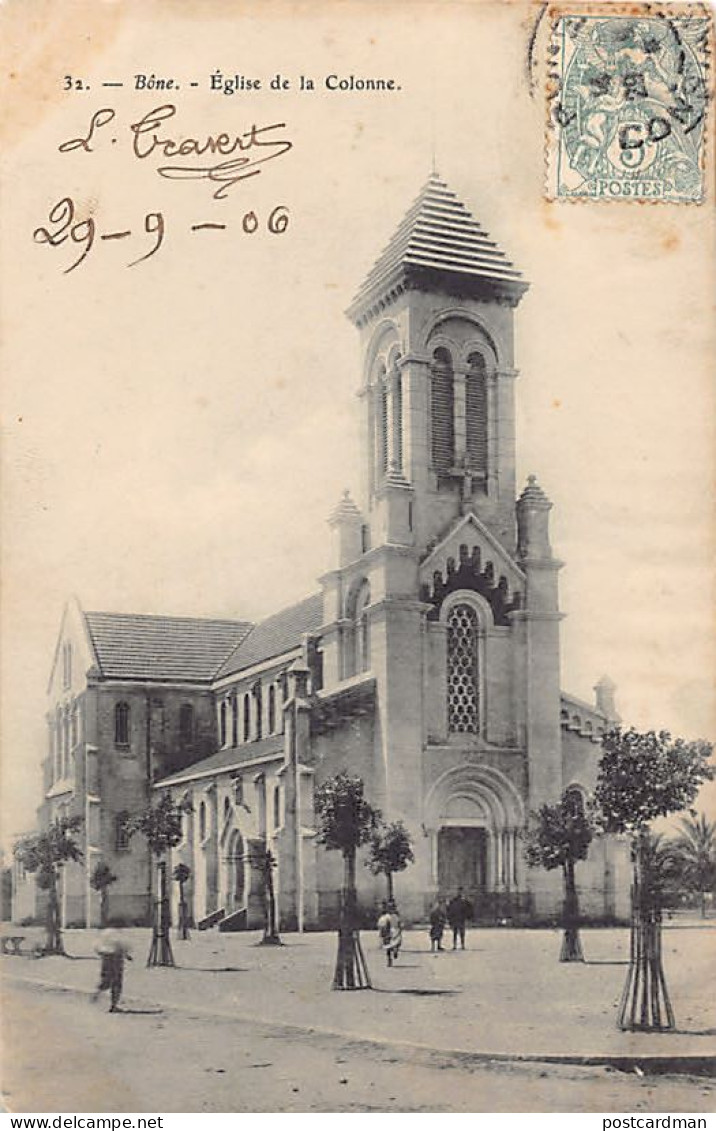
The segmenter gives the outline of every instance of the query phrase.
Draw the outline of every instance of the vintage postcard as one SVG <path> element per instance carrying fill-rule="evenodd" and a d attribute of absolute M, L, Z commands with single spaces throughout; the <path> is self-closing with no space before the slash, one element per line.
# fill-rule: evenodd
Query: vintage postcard
<path fill-rule="evenodd" d="M 714 650 L 714 356 L 713 13 L 703 4 L 266 0 L 8 0 L 2 8 L 0 323 L 2 331 L 2 1098 L 8 1113 L 125 1114 L 134 1128 L 238 1112 L 693 1113 L 712 1110 L 716 1023 L 713 1013 L 716 853 Z"/>

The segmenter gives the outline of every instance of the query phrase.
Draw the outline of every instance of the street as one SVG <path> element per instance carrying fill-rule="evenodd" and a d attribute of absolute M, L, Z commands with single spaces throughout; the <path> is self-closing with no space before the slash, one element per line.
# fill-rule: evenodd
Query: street
<path fill-rule="evenodd" d="M 665 1076 L 637 1076 L 602 1067 L 511 1063 L 471 1064 L 458 1056 L 419 1053 L 407 1060 L 403 1052 L 309 1032 L 297 1040 L 269 1027 L 169 1012 L 127 1001 L 122 1013 L 106 1014 L 106 1003 L 96 1004 L 72 994 L 6 984 L 3 995 L 4 1103 L 12 1112 L 314 1112 L 481 1112 L 561 1111 L 650 1112 L 712 1112 L 716 1090 L 711 1079 Z"/>
<path fill-rule="evenodd" d="M 697 922 L 664 930 L 664 960 L 678 1025 L 673 1033 L 620 1033 L 614 1018 L 626 970 L 629 932 L 620 928 L 582 931 L 587 962 L 560 964 L 558 930 L 471 930 L 467 950 L 431 955 L 425 931 L 407 931 L 397 965 L 388 970 L 374 935 L 362 936 L 374 989 L 345 994 L 330 990 L 337 938 L 331 932 L 286 936 L 282 947 L 261 947 L 258 933 L 193 932 L 189 942 L 173 941 L 176 967 L 145 967 L 151 934 L 144 928 L 124 932 L 136 959 L 126 968 L 122 1013 L 108 1014 L 108 1000 L 90 1001 L 98 979 L 97 931 L 65 931 L 66 957 L 30 958 L 31 936 L 26 937 L 24 955 L 0 958 L 3 988 L 4 1093 L 10 1111 L 126 1112 L 229 1111 L 605 1111 L 711 1112 L 715 1082 L 702 1072 L 713 1070 L 716 1032 L 712 996 L 704 990 L 712 984 L 714 928 Z"/>

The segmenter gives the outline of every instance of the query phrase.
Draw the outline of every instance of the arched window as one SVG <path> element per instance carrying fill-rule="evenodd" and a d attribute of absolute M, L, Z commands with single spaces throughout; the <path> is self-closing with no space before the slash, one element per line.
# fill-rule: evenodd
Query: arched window
<path fill-rule="evenodd" d="M 472 353 L 468 359 L 469 368 L 466 377 L 466 450 L 470 468 L 486 475 L 487 469 L 488 447 L 487 393 L 485 360 L 481 353 Z"/>
<path fill-rule="evenodd" d="M 262 717 L 263 711 L 263 707 L 262 686 L 260 682 L 257 682 L 254 687 L 254 694 L 256 702 L 256 739 L 260 740 L 262 737 L 262 727 L 263 721 Z"/>
<path fill-rule="evenodd" d="M 275 785 L 273 793 L 273 824 L 275 830 L 281 825 L 281 796 L 280 785 Z"/>
<path fill-rule="evenodd" d="M 443 471 L 452 468 L 454 461 L 454 384 L 452 360 L 449 351 L 442 346 L 434 350 L 431 368 L 431 400 L 432 458 L 433 466 L 436 471 Z"/>
<path fill-rule="evenodd" d="M 243 704 L 243 738 L 244 742 L 250 741 L 250 728 L 251 712 L 250 697 L 248 693 L 244 695 Z"/>
<path fill-rule="evenodd" d="M 393 374 L 392 381 L 393 438 L 394 442 L 393 458 L 397 471 L 402 471 L 403 465 L 402 406 L 402 373 L 396 369 Z"/>
<path fill-rule="evenodd" d="M 378 388 L 378 423 L 380 431 L 378 449 L 378 472 L 379 476 L 385 475 L 388 469 L 388 388 L 384 377 Z"/>
<path fill-rule="evenodd" d="M 226 745 L 227 735 L 227 705 L 225 700 L 222 700 L 220 707 L 219 732 L 219 743 L 222 748 Z"/>
<path fill-rule="evenodd" d="M 584 797 L 581 789 L 577 786 L 571 786 L 565 791 L 564 798 L 565 805 L 572 817 L 584 816 Z"/>
<path fill-rule="evenodd" d="M 376 479 L 379 483 L 388 470 L 388 387 L 386 381 L 386 367 L 381 361 L 377 367 L 373 396 L 374 426 L 376 433 Z"/>
<path fill-rule="evenodd" d="M 62 760 L 63 732 L 62 717 L 60 709 L 58 708 L 55 715 L 54 740 L 54 771 L 53 780 L 59 780 L 62 775 Z"/>
<path fill-rule="evenodd" d="M 129 814 L 127 811 L 120 811 L 115 818 L 115 851 L 120 852 L 129 851 L 130 847 L 130 834 L 128 826 Z"/>
<path fill-rule="evenodd" d="M 71 726 L 70 707 L 65 709 L 64 722 L 64 732 L 63 755 L 62 775 L 63 779 L 69 778 L 70 768 L 71 732 Z"/>
<path fill-rule="evenodd" d="M 363 582 L 356 597 L 355 614 L 355 674 L 370 670 L 371 661 L 370 650 L 370 627 L 368 615 L 368 607 L 370 603 L 370 587 L 368 582 Z"/>
<path fill-rule="evenodd" d="M 448 716 L 449 732 L 454 733 L 478 734 L 479 730 L 480 714 L 478 656 L 478 617 L 472 606 L 467 604 L 456 604 L 449 612 L 447 623 L 447 668 Z"/>
<path fill-rule="evenodd" d="M 206 840 L 207 830 L 207 820 L 206 803 L 202 800 L 199 810 L 199 833 L 201 841 Z"/>
<path fill-rule="evenodd" d="M 344 639 L 344 678 L 348 678 L 370 669 L 370 630 L 368 610 L 370 603 L 370 585 L 365 579 L 349 594 L 346 605 L 346 616 L 349 622 Z"/>
<path fill-rule="evenodd" d="M 194 728 L 194 712 L 192 704 L 187 703 L 180 706 L 179 719 L 179 734 L 181 746 L 185 746 L 191 744 L 193 740 Z"/>
<path fill-rule="evenodd" d="M 115 707 L 115 745 L 120 746 L 129 746 L 130 742 L 130 708 L 127 702 L 122 701 L 117 703 Z"/>
<path fill-rule="evenodd" d="M 268 730 L 270 734 L 274 734 L 276 727 L 276 694 L 274 684 L 270 684 L 268 691 Z"/>
<path fill-rule="evenodd" d="M 231 743 L 234 748 L 238 745 L 238 702 L 236 694 L 234 693 L 231 698 Z"/>

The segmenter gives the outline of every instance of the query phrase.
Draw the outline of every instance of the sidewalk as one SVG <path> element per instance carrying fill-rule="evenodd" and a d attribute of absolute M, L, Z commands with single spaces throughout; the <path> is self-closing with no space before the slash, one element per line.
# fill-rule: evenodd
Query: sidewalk
<path fill-rule="evenodd" d="M 387 970 L 373 934 L 364 932 L 362 939 L 374 985 L 373 992 L 335 992 L 330 989 L 336 946 L 335 934 L 286 935 L 284 948 L 260 947 L 258 933 L 225 934 L 193 932 L 189 943 L 172 940 L 177 968 L 144 968 L 151 938 L 148 928 L 125 931 L 136 959 L 125 970 L 126 1004 L 153 1005 L 190 1014 L 336 1034 L 361 1040 L 487 1059 L 530 1059 L 588 1063 L 659 1062 L 681 1057 L 682 1062 L 716 1056 L 716 1013 L 713 990 L 716 961 L 716 927 L 693 924 L 664 929 L 664 965 L 677 1021 L 676 1033 L 620 1033 L 615 1026 L 616 1011 L 627 968 L 628 932 L 622 929 L 584 930 L 585 964 L 559 964 L 559 931 L 498 929 L 470 931 L 467 951 L 430 955 L 425 932 L 408 931 L 398 965 Z M 1 968 L 6 976 L 52 989 L 91 993 L 97 982 L 98 962 L 92 957 L 96 931 L 67 931 L 64 938 L 70 958 L 4 957 Z"/>

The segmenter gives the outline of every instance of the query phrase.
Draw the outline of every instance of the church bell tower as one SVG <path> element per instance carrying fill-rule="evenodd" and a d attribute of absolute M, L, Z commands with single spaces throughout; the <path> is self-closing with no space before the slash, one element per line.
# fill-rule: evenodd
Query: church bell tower
<path fill-rule="evenodd" d="M 445 183 L 433 173 L 362 285 L 347 313 L 361 333 L 364 367 L 361 393 L 363 404 L 363 439 L 366 469 L 363 496 L 372 545 L 391 544 L 414 546 L 421 554 L 462 514 L 472 511 L 510 554 L 515 551 L 515 455 L 513 325 L 514 310 L 528 286 L 517 269 Z"/>

